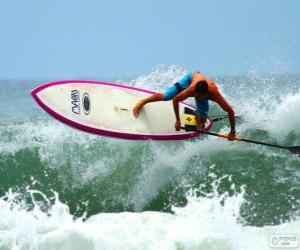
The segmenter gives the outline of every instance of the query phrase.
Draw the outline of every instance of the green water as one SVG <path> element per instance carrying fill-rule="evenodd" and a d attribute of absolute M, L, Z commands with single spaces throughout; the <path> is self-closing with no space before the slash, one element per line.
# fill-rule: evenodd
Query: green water
<path fill-rule="evenodd" d="M 28 92 L 37 85 L 33 82 L 2 82 L 0 86 L 0 137 L 0 197 L 10 189 L 24 195 L 25 199 L 31 204 L 26 188 L 38 189 L 48 197 L 53 197 L 53 191 L 58 192 L 61 201 L 69 206 L 71 215 L 80 216 L 86 213 L 87 218 L 100 212 L 145 211 L 160 211 L 171 212 L 171 206 L 184 206 L 187 202 L 185 193 L 194 188 L 206 192 L 212 191 L 212 181 L 221 179 L 218 189 L 219 193 L 229 192 L 233 194 L 245 187 L 245 201 L 240 212 L 245 225 L 260 226 L 279 224 L 285 221 L 293 221 L 300 213 L 300 160 L 288 151 L 239 142 L 230 142 L 226 140 L 204 136 L 193 140 L 177 142 L 125 141 L 95 136 L 72 129 L 47 116 L 32 99 Z M 237 129 L 240 136 L 247 138 L 285 145 L 300 145 L 300 114 L 296 112 L 300 107 L 300 79 L 294 76 L 255 78 L 246 77 L 218 78 L 219 86 L 241 117 L 237 121 Z M 224 120 L 215 124 L 212 131 L 228 131 L 228 121 Z M 211 115 L 225 114 L 213 103 L 210 110 Z M 157 91 L 167 86 L 157 85 Z M 145 88 L 151 88 L 145 83 L 140 83 Z M 281 83 L 285 82 L 283 95 Z M 127 84 L 136 85 L 134 81 Z"/>

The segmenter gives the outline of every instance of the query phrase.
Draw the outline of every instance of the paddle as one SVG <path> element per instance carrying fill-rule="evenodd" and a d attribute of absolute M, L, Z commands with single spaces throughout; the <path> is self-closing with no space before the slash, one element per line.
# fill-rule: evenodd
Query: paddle
<path fill-rule="evenodd" d="M 273 147 L 289 150 L 290 152 L 295 154 L 300 155 L 300 146 L 281 146 L 279 145 L 262 142 L 246 139 L 241 138 L 236 136 L 236 137 L 234 140 L 247 142 L 255 144 L 263 145 Z M 206 134 L 223 138 L 228 138 L 227 135 L 216 133 L 206 131 L 202 130 L 199 130 L 200 133 Z"/>
<path fill-rule="evenodd" d="M 212 123 L 213 122 L 219 121 L 224 119 L 228 119 L 229 118 L 226 114 L 226 116 L 222 116 L 212 119 Z M 235 116 L 235 118 L 240 118 L 240 116 Z"/>

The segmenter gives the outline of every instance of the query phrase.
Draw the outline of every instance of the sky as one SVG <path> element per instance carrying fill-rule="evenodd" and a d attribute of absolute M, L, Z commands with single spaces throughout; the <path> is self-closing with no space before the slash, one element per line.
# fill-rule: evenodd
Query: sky
<path fill-rule="evenodd" d="M 252 73 L 267 74 L 300 74 L 300 0 L 147 0 L 53 0 L 49 1 L 33 0 L 3 0 L 0 6 L 0 79 L 57 79 L 78 78 L 97 79 L 120 78 L 138 76 L 149 72 L 158 65 L 177 65 L 186 70 L 199 70 L 208 74 L 221 75 L 239 75 Z"/>

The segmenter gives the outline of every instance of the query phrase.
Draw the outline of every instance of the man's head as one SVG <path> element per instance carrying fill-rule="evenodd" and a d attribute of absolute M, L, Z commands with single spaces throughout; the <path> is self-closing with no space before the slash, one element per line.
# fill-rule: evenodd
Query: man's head
<path fill-rule="evenodd" d="M 199 81 L 196 85 L 195 88 L 195 92 L 199 93 L 200 94 L 204 94 L 208 93 L 208 86 L 207 82 L 202 80 L 203 81 Z"/>

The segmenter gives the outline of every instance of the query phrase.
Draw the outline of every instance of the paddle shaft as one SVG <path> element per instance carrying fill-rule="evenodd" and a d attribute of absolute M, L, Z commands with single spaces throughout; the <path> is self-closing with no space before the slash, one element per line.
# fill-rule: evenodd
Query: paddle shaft
<path fill-rule="evenodd" d="M 237 136 L 235 140 L 247 142 L 257 144 L 268 146 L 284 149 L 288 149 L 289 150 L 290 148 L 285 146 L 281 146 L 279 145 L 273 144 L 262 142 L 246 139 L 245 139 L 238 137 Z M 222 134 L 210 132 L 208 131 L 200 130 L 200 132 L 206 134 L 215 136 L 224 138 L 228 138 L 227 136 Z"/>
<path fill-rule="evenodd" d="M 228 119 L 230 117 L 226 116 L 219 116 L 221 117 L 217 117 L 213 119 L 212 118 L 212 122 L 220 121 L 224 119 Z M 235 116 L 235 118 L 240 118 L 240 116 Z"/>

